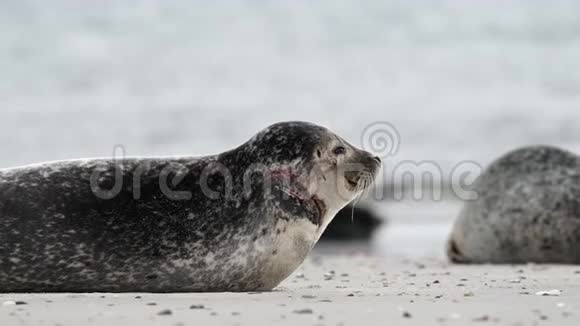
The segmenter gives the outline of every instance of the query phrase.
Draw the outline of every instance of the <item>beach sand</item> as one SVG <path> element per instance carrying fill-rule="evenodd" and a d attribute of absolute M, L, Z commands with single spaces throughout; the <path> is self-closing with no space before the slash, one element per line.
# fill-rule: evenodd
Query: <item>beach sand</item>
<path fill-rule="evenodd" d="M 474 266 L 450 265 L 439 258 L 416 260 L 371 255 L 367 250 L 351 246 L 339 248 L 331 253 L 317 249 L 297 271 L 272 292 L 258 293 L 124 294 L 0 294 L 0 325 L 173 325 L 357 325 L 559 325 L 580 325 L 580 266 L 530 265 L 504 266 Z M 553 291 L 550 296 L 537 295 L 541 291 Z"/>

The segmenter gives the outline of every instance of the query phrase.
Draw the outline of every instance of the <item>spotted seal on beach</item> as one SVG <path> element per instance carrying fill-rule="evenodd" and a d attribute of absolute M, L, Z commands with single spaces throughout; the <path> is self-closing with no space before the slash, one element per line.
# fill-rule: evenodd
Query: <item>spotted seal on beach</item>
<path fill-rule="evenodd" d="M 544 146 L 534 146 L 516 150 L 506 155 L 490 165 L 474 184 L 478 199 L 466 202 L 462 211 L 453 228 L 447 247 L 447 254 L 452 261 L 462 263 L 580 263 L 580 159 L 577 155 L 557 148 Z"/>
<path fill-rule="evenodd" d="M 270 290 L 291 274 L 303 261 L 336 213 L 370 185 L 381 165 L 379 158 L 356 148 L 325 128 L 305 122 L 284 122 L 270 126 L 239 147 L 217 155 L 201 157 L 94 159 L 52 162 L 0 170 L 0 292 L 183 292 L 206 291 L 253 291 Z"/>

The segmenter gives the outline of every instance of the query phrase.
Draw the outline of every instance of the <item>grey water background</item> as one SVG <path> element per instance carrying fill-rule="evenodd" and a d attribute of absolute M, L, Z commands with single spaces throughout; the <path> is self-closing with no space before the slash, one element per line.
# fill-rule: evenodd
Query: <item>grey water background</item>
<path fill-rule="evenodd" d="M 216 153 L 240 144 L 263 127 L 280 120 L 307 120 L 328 126 L 354 144 L 359 146 L 364 128 L 376 121 L 389 121 L 400 133 L 400 148 L 392 161 L 434 161 L 446 170 L 465 160 L 473 160 L 484 166 L 504 152 L 525 144 L 553 144 L 580 151 L 580 1 L 568 0 L 473 0 L 359 1 L 332 0 L 318 1 L 250 0 L 246 1 L 158 0 L 45 1 L 0 0 L 0 168 L 40 161 L 112 155 L 115 144 L 122 144 L 128 155 L 160 155 Z M 405 248 L 419 255 L 440 247 L 459 206 L 456 202 L 409 201 L 379 204 L 380 215 L 390 215 L 391 227 L 378 236 L 377 247 L 397 248 L 400 240 L 408 242 Z"/>

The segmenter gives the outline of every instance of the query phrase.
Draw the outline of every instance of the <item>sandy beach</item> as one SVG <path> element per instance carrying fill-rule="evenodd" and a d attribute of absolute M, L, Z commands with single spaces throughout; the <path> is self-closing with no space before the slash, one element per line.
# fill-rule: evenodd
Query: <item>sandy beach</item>
<path fill-rule="evenodd" d="M 377 325 L 504 325 L 509 326 L 580 325 L 580 266 L 544 265 L 450 265 L 442 250 L 463 203 L 446 193 L 464 171 L 476 172 L 507 152 L 526 145 L 547 144 L 580 153 L 580 0 L 527 1 L 389 0 L 351 1 L 177 1 L 155 0 L 73 1 L 3 0 L 0 5 L 0 169 L 40 162 L 93 157 L 144 157 L 217 154 L 237 147 L 274 122 L 300 120 L 326 126 L 353 145 L 382 156 L 384 168 L 369 208 L 386 222 L 368 244 L 318 245 L 305 262 L 271 293 L 190 293 L 170 294 L 128 293 L 22 294 L 0 293 L 0 326 L 159 325 L 179 326 L 234 325 L 317 325 L 350 326 Z M 424 179 L 408 197 L 395 201 L 397 185 L 405 186 L 404 172 Z M 369 142 L 371 126 L 388 123 L 386 141 Z M 30 198 L 22 192 L 12 198 Z"/>
<path fill-rule="evenodd" d="M 272 292 L 260 293 L 122 294 L 0 294 L 0 325 L 150 325 L 297 325 L 444 325 L 578 325 L 580 318 L 576 309 L 580 301 L 580 267 L 547 265 L 489 266 L 463 266 L 451 265 L 439 259 L 415 261 L 403 258 L 372 256 L 362 248 L 341 248 L 341 255 L 318 250 L 290 277 Z M 547 291 L 546 295 L 538 295 L 543 291 Z"/>

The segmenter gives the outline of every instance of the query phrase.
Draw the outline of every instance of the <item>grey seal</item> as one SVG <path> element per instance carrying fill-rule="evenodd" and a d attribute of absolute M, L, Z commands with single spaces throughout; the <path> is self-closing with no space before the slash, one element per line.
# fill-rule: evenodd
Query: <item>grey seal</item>
<path fill-rule="evenodd" d="M 356 148 L 325 128 L 307 122 L 284 122 L 270 126 L 237 148 L 215 155 L 200 157 L 92 159 L 51 162 L 0 170 L 0 292 L 187 292 L 210 291 L 260 291 L 274 288 L 300 265 L 336 213 L 370 185 L 381 165 L 379 158 Z"/>
<path fill-rule="evenodd" d="M 549 146 L 534 146 L 519 149 L 511 152 L 492 163 L 474 183 L 474 189 L 478 196 L 476 200 L 466 202 L 453 228 L 447 246 L 447 254 L 452 261 L 460 263 L 580 263 L 580 158 L 573 153 Z"/>

